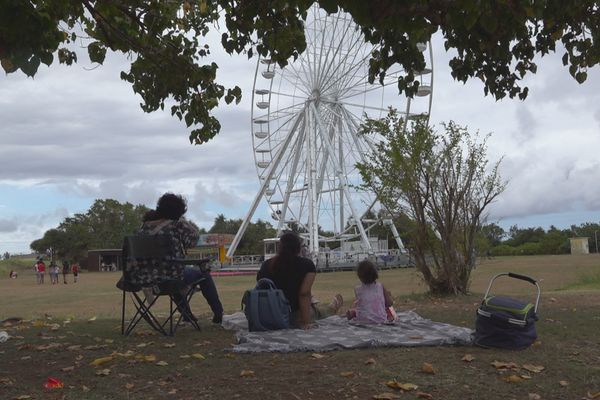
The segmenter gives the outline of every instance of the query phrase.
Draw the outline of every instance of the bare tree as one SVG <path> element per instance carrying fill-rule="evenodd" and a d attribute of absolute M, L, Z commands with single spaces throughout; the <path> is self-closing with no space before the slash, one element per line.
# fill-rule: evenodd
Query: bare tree
<path fill-rule="evenodd" d="M 391 110 L 387 117 L 381 120 L 368 120 L 362 130 L 362 134 L 377 133 L 384 137 L 385 141 L 378 144 L 366 163 L 359 165 L 365 184 L 375 191 L 383 205 L 396 215 L 406 214 L 413 222 L 410 230 L 411 246 L 416 266 L 433 294 L 458 294 L 467 292 L 471 273 L 475 263 L 474 243 L 476 234 L 485 220 L 484 210 L 505 189 L 506 183 L 500 179 L 498 168 L 501 160 L 490 166 L 487 157 L 487 135 L 483 140 L 453 122 L 443 124 L 444 134 L 439 135 L 423 120 L 417 120 L 407 126 L 395 111 Z"/>

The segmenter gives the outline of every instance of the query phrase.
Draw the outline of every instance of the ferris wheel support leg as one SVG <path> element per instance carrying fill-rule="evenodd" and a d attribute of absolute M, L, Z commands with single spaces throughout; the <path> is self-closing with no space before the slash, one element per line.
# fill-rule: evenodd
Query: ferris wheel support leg
<path fill-rule="evenodd" d="M 401 253 L 406 253 L 406 250 L 404 246 L 401 238 L 393 221 L 394 220 L 384 220 L 385 224 L 389 226 L 395 240 Z"/>
<path fill-rule="evenodd" d="M 334 164 L 338 178 L 342 183 L 342 187 L 352 215 L 357 224 L 363 244 L 369 253 L 373 253 L 373 251 L 359 216 L 357 213 L 351 200 L 351 196 L 347 192 L 348 188 L 348 184 L 345 177 L 342 172 L 342 168 L 334 157 L 331 161 L 335 160 Z M 318 118 L 315 118 L 319 129 L 329 152 L 333 154 L 334 152 L 331 141 L 322 127 Z M 318 115 L 315 105 L 311 102 L 310 106 L 315 115 Z"/>
<path fill-rule="evenodd" d="M 261 187 L 254 200 L 251 207 L 236 234 L 230 246 L 226 255 L 228 257 L 232 257 L 243 236 L 248 225 L 258 206 L 259 202 L 270 182 L 271 177 L 278 166 L 285 152 L 285 150 L 289 144 L 298 125 L 302 119 L 302 113 L 296 120 L 292 129 L 285 140 L 285 141 L 278 150 L 276 156 L 270 166 L 269 171 L 261 186 Z"/>
<path fill-rule="evenodd" d="M 301 150 L 301 144 L 303 140 L 304 136 L 304 129 L 301 128 L 295 144 L 293 145 L 296 149 L 293 162 L 292 167 L 286 187 L 283 201 L 282 212 L 278 222 L 277 231 L 278 236 L 282 232 L 283 226 L 285 222 L 287 214 L 290 194 L 293 187 L 294 181 L 293 177 L 296 175 L 297 168 L 302 151 Z"/>

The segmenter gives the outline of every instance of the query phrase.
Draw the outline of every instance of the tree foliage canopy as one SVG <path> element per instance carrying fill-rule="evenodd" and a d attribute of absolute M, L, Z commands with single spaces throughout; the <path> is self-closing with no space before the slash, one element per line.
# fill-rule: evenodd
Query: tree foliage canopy
<path fill-rule="evenodd" d="M 236 253 L 243 255 L 254 255 L 263 254 L 263 239 L 276 237 L 276 230 L 269 222 L 259 219 L 255 222 L 250 222 L 247 227 L 244 235 L 238 245 Z M 209 233 L 222 233 L 235 235 L 242 223 L 242 219 L 228 219 L 223 214 L 219 214 L 215 219 L 213 225 L 209 230 Z"/>
<path fill-rule="evenodd" d="M 438 134 L 422 119 L 415 122 L 406 129 L 404 122 L 393 109 L 386 118 L 381 120 L 368 120 L 363 127 L 364 133 L 378 133 L 386 139 L 378 145 L 359 169 L 366 185 L 372 188 L 386 208 L 395 215 L 407 215 L 414 225 L 409 229 L 410 243 L 416 265 L 433 294 L 455 294 L 467 292 L 471 270 L 475 261 L 474 247 L 476 236 L 485 218 L 484 210 L 504 189 L 505 183 L 501 181 L 498 171 L 499 162 L 488 167 L 485 141 L 479 141 L 465 129 L 452 122 L 444 125 L 445 134 Z"/>
<path fill-rule="evenodd" d="M 306 50 L 304 21 L 313 0 L 109 0 L 1 0 L 0 5 L 0 62 L 7 74 L 19 70 L 33 77 L 41 64 L 51 65 L 55 60 L 68 65 L 78 61 L 74 45 L 86 46 L 90 62 L 102 64 L 108 51 L 124 53 L 131 58 L 130 70 L 121 72 L 121 79 L 126 80 L 142 98 L 141 108 L 147 112 L 163 109 L 167 100 L 172 100 L 171 113 L 191 127 L 190 142 L 201 144 L 213 138 L 220 130 L 220 124 L 212 113 L 222 100 L 228 103 L 241 101 L 240 87 L 225 88 L 217 79 L 218 65 L 212 61 L 207 35 L 211 30 L 222 32 L 221 45 L 229 54 L 244 53 L 249 57 L 259 54 L 272 59 L 282 66 Z M 505 96 L 525 98 L 529 89 L 521 84 L 522 77 L 537 71 L 534 57 L 554 51 L 557 41 L 564 46 L 563 63 L 569 66 L 569 73 L 580 83 L 587 79 L 587 69 L 600 61 L 600 15 L 597 2 L 589 0 L 436 0 L 432 1 L 406 0 L 321 0 L 317 3 L 328 12 L 344 11 L 350 14 L 363 33 L 366 41 L 377 47 L 370 62 L 370 81 L 381 79 L 392 65 L 399 63 L 406 73 L 398 79 L 398 90 L 413 95 L 419 85 L 413 72 L 422 70 L 425 64 L 416 43 L 427 42 L 437 31 L 442 35 L 446 49 L 455 49 L 456 53 L 450 62 L 452 77 L 463 82 L 475 77 L 483 82 L 484 92 L 499 99 Z"/>
<path fill-rule="evenodd" d="M 61 258 L 76 259 L 83 259 L 89 249 L 121 248 L 124 236 L 132 233 L 141 226 L 142 218 L 148 208 L 142 205 L 135 206 L 128 202 L 123 204 L 113 199 L 106 199 L 102 200 L 96 200 L 87 212 L 83 214 L 79 213 L 65 219 L 57 228 L 46 231 L 43 237 L 34 241 L 30 245 L 31 249 L 39 253 L 50 253 Z"/>

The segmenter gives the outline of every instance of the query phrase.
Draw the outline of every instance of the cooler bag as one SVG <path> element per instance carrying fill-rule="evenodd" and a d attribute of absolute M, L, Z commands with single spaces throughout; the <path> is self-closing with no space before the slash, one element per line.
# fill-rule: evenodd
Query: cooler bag
<path fill-rule="evenodd" d="M 474 343 L 480 346 L 518 350 L 528 348 L 537 338 L 535 323 L 538 319 L 537 312 L 541 291 L 537 281 L 527 276 L 509 272 L 495 275 L 490 282 L 481 304 L 477 310 L 476 317 L 476 327 Z M 490 295 L 490 291 L 495 280 L 501 276 L 522 280 L 533 284 L 537 290 L 535 305 L 508 296 Z"/>

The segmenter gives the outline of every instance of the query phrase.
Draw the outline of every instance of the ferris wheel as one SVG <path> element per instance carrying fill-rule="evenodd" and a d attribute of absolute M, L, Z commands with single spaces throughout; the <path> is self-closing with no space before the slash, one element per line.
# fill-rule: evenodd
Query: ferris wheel
<path fill-rule="evenodd" d="M 378 205 L 375 194 L 360 187 L 362 180 L 355 164 L 364 161 L 382 138 L 358 133 L 360 125 L 367 118 L 383 118 L 392 106 L 408 120 L 421 116 L 428 117 L 431 109 L 433 78 L 431 47 L 424 43 L 417 46 L 423 52 L 428 67 L 417 73 L 421 83 L 415 97 L 411 99 L 399 95 L 397 86 L 398 76 L 404 72 L 400 66 L 389 68 L 383 81 L 370 84 L 368 80 L 369 59 L 375 48 L 364 41 L 364 37 L 348 13 L 328 14 L 315 4 L 310 8 L 305 25 L 307 48 L 297 59 L 281 69 L 269 59 L 259 59 L 256 68 L 252 100 L 251 129 L 256 170 L 261 186 L 227 254 L 232 256 L 245 230 L 261 200 L 266 199 L 278 232 L 292 228 L 301 232 L 312 254 L 319 254 L 319 243 L 344 240 L 360 240 L 363 249 L 370 252 L 371 248 L 368 238 L 368 231 L 375 222 L 372 211 Z M 400 249 L 404 248 L 392 223 L 392 230 Z"/>

